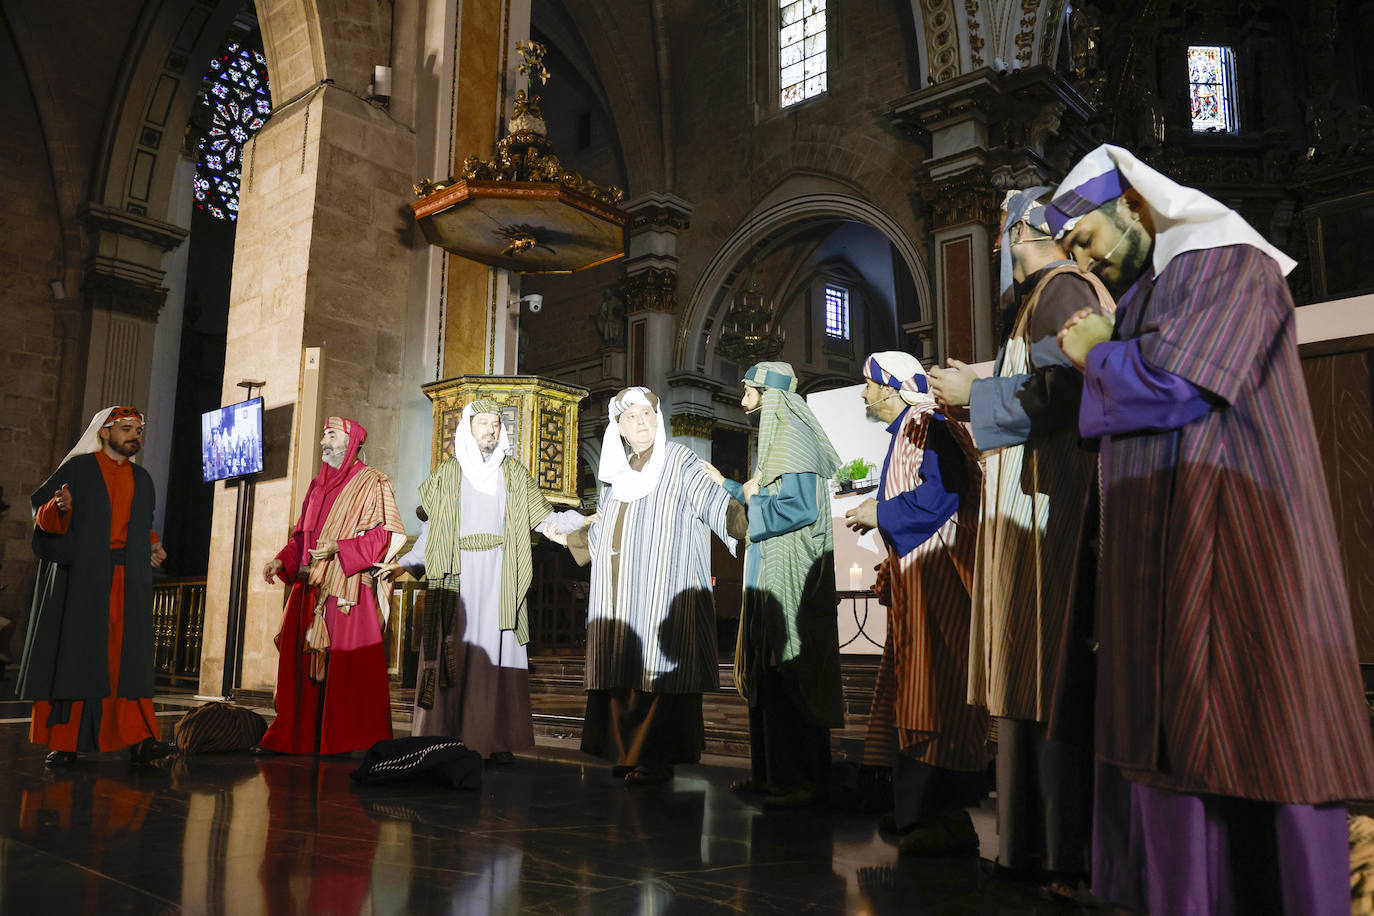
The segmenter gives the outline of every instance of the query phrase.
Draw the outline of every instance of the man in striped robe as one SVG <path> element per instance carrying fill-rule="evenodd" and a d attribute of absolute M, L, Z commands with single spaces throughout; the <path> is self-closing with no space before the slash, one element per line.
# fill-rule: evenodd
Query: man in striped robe
<path fill-rule="evenodd" d="M 865 751 L 865 764 L 893 766 L 895 808 L 891 826 L 902 832 L 901 852 L 918 855 L 976 854 L 979 842 L 966 808 L 985 795 L 989 721 L 986 710 L 967 703 L 971 580 L 973 571 L 981 478 L 974 447 L 963 427 L 938 413 L 921 363 L 909 354 L 893 351 L 872 354 L 863 364 L 867 384 L 863 395 L 869 419 L 885 423 L 893 439 L 883 465 L 878 499 L 868 499 L 847 513 L 849 527 L 861 533 L 877 528 L 889 552 L 879 567 L 875 590 L 888 608 L 888 634 L 876 684 Z"/>
<path fill-rule="evenodd" d="M 1083 159 L 1060 185 L 1049 209 L 1049 223 L 1071 255 L 1123 291 L 1114 322 L 1085 312 L 1070 319 L 1059 336 L 1064 353 L 1085 372 L 1079 431 L 1101 440 L 1102 512 L 1098 618 L 1096 746 L 1099 763 L 1094 819 L 1093 888 L 1111 901 L 1162 916 L 1178 913 L 1349 913 L 1349 865 L 1344 800 L 1374 796 L 1374 749 L 1356 661 L 1350 606 L 1297 349 L 1295 310 L 1283 277 L 1295 264 L 1225 205 L 1173 182 L 1118 147 L 1102 146 Z"/>
<path fill-rule="evenodd" d="M 1000 244 L 1002 304 L 1011 329 L 990 378 L 982 379 L 957 359 L 930 373 L 932 392 L 943 409 L 969 408 L 974 441 L 984 456 L 984 477 L 973 595 L 969 700 L 997 717 L 997 778 L 998 864 L 1024 874 L 1050 872 L 1083 877 L 1087 874 L 1091 817 L 1090 634 L 1092 621 L 1091 587 L 1078 588 L 1081 564 L 1096 565 L 1083 526 L 1096 475 L 1096 457 L 1080 448 L 1076 425 L 1083 378 L 1062 353 L 1055 338 L 1066 319 L 1083 309 L 1110 314 L 1116 306 L 1100 280 L 1070 262 L 1049 234 L 1042 200 L 1051 189 L 1040 187 L 1007 193 Z M 1056 696 L 1071 700 L 1074 716 L 1053 707 Z M 1054 713 L 1056 734 L 1046 728 Z"/>
<path fill-rule="evenodd" d="M 392 585 L 373 577 L 372 569 L 396 554 L 406 541 L 389 478 L 357 457 L 368 433 L 360 423 L 343 417 L 328 417 L 321 442 L 322 468 L 307 489 L 301 514 L 286 546 L 263 568 L 266 583 L 289 582 L 291 588 L 276 641 L 280 658 L 274 702 L 277 715 L 259 745 L 265 750 L 295 754 L 332 754 L 364 749 L 391 736 L 390 696 L 383 634 Z"/>
<path fill-rule="evenodd" d="M 734 552 L 746 525 L 743 511 L 706 473 L 703 462 L 685 446 L 668 441 L 658 398 L 645 387 L 624 388 L 611 401 L 598 472 L 604 488 L 593 524 L 567 538 L 577 562 L 592 564 L 587 631 L 586 685 L 588 693 L 581 750 L 610 761 L 629 786 L 663 783 L 673 776 L 673 764 L 698 762 L 704 745 L 702 693 L 719 687 L 709 539 L 712 531 Z"/>
<path fill-rule="evenodd" d="M 533 575 L 530 531 L 552 534 L 581 527 L 584 518 L 577 512 L 555 512 L 526 469 L 513 455 L 497 402 L 481 398 L 465 406 L 453 435 L 453 457 L 443 461 L 419 487 L 426 523 L 413 550 L 398 564 L 384 570 L 390 576 L 402 565 L 414 567 L 412 556 L 423 558 L 422 574 L 428 579 L 412 735 L 453 736 L 494 763 L 511 763 L 515 751 L 534 746 L 528 683 L 529 628 L 527 598 Z"/>
<path fill-rule="evenodd" d="M 841 461 L 813 413 L 796 391 L 797 379 L 793 368 L 786 362 L 762 362 L 746 372 L 741 407 L 760 418 L 757 472 L 744 484 L 728 480 L 709 464 L 706 471 L 748 512 L 748 542 L 744 572 L 744 594 L 735 655 L 735 683 L 750 705 L 751 777 L 732 786 L 737 790 L 766 793 L 765 807 L 783 808 L 809 805 L 826 794 L 831 760 L 829 728 L 843 728 L 844 714 L 839 658 L 829 482 Z"/>

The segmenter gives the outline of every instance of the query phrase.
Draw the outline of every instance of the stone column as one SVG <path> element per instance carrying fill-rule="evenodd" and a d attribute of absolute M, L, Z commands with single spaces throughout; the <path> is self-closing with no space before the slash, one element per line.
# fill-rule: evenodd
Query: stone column
<path fill-rule="evenodd" d="M 670 432 L 673 439 L 687 446 L 706 461 L 712 460 L 712 433 L 716 424 L 717 409 L 714 402 L 723 387 L 718 380 L 698 373 L 680 371 L 669 374 L 667 379 L 673 399 L 670 415 Z"/>
<path fill-rule="evenodd" d="M 673 364 L 673 348 L 677 325 L 677 235 L 689 227 L 691 207 L 687 202 L 670 194 L 650 193 L 622 206 L 630 215 L 628 256 L 624 264 L 625 276 L 619 287 L 626 311 L 626 380 L 628 385 L 647 385 L 668 403 L 670 416 L 672 396 L 668 376 Z"/>
<path fill-rule="evenodd" d="M 278 658 L 273 640 L 281 621 L 284 588 L 263 583 L 259 570 L 281 549 L 298 515 L 309 477 L 318 469 L 319 418 L 337 414 L 357 419 L 369 430 L 364 460 L 390 474 L 398 462 L 398 422 L 409 256 L 404 221 L 413 179 L 414 135 L 386 113 L 345 90 L 326 83 L 278 110 L 245 151 L 244 176 L 232 282 L 222 401 L 241 398 L 240 379 L 265 380 L 264 473 L 257 479 L 247 580 L 247 605 L 241 685 L 248 689 L 274 685 Z M 203 695 L 220 693 L 237 498 L 235 488 L 216 484 L 200 686 Z M 318 348 L 317 359 L 306 365 L 305 349 Z"/>
<path fill-rule="evenodd" d="M 82 292 L 86 312 L 84 330 L 85 385 L 81 395 L 80 417 L 89 418 L 98 409 L 115 404 L 128 404 L 146 409 L 150 390 L 154 337 L 158 318 L 167 297 L 167 289 L 163 287 L 165 254 L 181 246 L 188 230 L 147 217 L 90 202 L 78 216 L 87 233 L 88 249 Z M 170 438 L 170 427 L 162 432 Z"/>
<path fill-rule="evenodd" d="M 916 91 L 888 105 L 888 116 L 928 144 L 930 152 L 919 172 L 930 231 L 939 319 L 937 347 L 941 359 L 955 358 L 971 362 L 993 359 L 1005 329 L 1000 327 L 996 304 L 999 281 L 993 247 L 1000 220 L 1000 203 L 1005 189 L 1051 183 L 1073 160 L 1073 151 L 1089 142 L 1080 130 L 1089 116 L 1086 103 L 1048 67 L 1039 66 L 1006 74 L 983 68 Z"/>

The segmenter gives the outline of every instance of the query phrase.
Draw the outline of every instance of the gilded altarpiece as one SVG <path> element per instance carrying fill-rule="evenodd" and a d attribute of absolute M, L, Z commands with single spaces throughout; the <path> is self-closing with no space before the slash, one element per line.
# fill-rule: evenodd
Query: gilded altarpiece
<path fill-rule="evenodd" d="M 485 398 L 501 405 L 503 423 L 511 436 L 513 455 L 529 469 L 538 486 L 553 503 L 563 506 L 580 505 L 577 475 L 578 404 L 588 395 L 588 389 L 536 376 L 504 376 L 464 375 L 426 385 L 423 390 L 433 403 L 434 434 L 432 441 L 431 468 L 453 455 L 453 433 L 464 407 L 474 399 Z"/>

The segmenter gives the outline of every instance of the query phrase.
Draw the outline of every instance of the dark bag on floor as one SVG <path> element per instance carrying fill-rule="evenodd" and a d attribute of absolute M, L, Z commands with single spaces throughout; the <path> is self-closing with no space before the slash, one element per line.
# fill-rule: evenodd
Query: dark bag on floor
<path fill-rule="evenodd" d="M 453 788 L 481 788 L 482 756 L 455 739 L 430 736 L 414 736 L 379 741 L 366 751 L 361 765 L 350 776 L 360 784 L 376 784 L 408 780 L 432 781 Z"/>
<path fill-rule="evenodd" d="M 246 750 L 258 744 L 267 730 L 267 723 L 261 715 L 247 708 L 223 702 L 210 702 L 186 713 L 174 726 L 174 741 L 180 753 L 187 755 L 205 753 Z"/>

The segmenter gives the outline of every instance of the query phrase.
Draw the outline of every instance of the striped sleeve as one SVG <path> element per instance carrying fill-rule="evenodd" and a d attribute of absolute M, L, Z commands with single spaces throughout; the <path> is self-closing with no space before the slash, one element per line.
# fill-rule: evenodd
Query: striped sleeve
<path fill-rule="evenodd" d="M 1273 259 L 1248 244 L 1186 252 L 1175 257 L 1156 282 L 1152 311 L 1136 336 L 1142 357 L 1150 365 L 1182 377 L 1231 404 L 1261 363 L 1261 350 L 1276 325 L 1273 303 L 1288 303 L 1286 284 Z"/>

